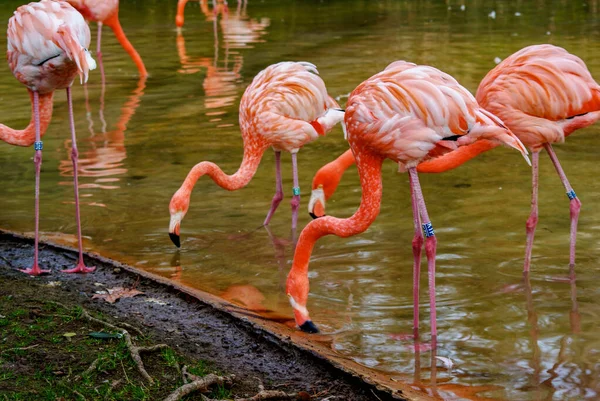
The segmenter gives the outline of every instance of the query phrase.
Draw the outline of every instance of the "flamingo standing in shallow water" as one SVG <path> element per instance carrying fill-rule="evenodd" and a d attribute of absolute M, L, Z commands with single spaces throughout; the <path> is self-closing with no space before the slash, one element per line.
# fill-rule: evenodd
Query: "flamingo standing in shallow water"
<path fill-rule="evenodd" d="M 297 152 L 304 145 L 324 135 L 343 119 L 344 114 L 335 101 L 327 93 L 324 82 L 319 76 L 315 66 L 306 62 L 282 62 L 270 66 L 259 73 L 245 91 L 240 102 L 240 115 L 239 119 L 244 145 L 244 153 L 241 166 L 234 175 L 226 175 L 216 164 L 209 162 L 202 162 L 193 167 L 180 188 L 172 197 L 169 208 L 171 217 L 169 231 L 170 237 L 176 246 L 180 247 L 180 224 L 189 207 L 191 192 L 198 179 L 204 175 L 208 175 L 222 188 L 232 191 L 246 186 L 255 174 L 263 154 L 268 147 L 273 147 L 275 152 L 276 170 L 276 192 L 270 209 L 263 224 L 268 225 L 283 196 L 283 192 L 280 165 L 281 151 L 291 152 L 292 158 L 293 183 L 292 214 L 292 230 L 297 226 L 297 214 L 300 201 L 300 192 L 297 167 Z"/>
<path fill-rule="evenodd" d="M 570 202 L 571 227 L 570 232 L 570 267 L 574 266 L 577 224 L 581 203 L 568 181 L 551 144 L 562 141 L 575 130 L 592 124 L 600 118 L 600 86 L 594 81 L 585 64 L 582 60 L 563 49 L 552 45 L 538 45 L 525 48 L 509 57 L 488 73 L 479 86 L 476 97 L 481 106 L 500 117 L 522 142 L 532 150 L 532 210 L 526 225 L 527 238 L 524 271 L 529 272 L 534 234 L 538 219 L 538 188 L 539 154 L 542 149 L 546 149 L 567 192 Z M 309 205 L 309 212 L 314 218 L 325 215 L 325 203 L 333 194 L 345 170 L 355 162 L 349 149 L 338 158 L 320 169 L 313 179 L 313 189 Z M 436 159 L 420 164 L 417 168 L 419 172 L 442 172 L 456 167 L 481 153 L 497 146 L 495 142 L 482 140 Z"/>
<path fill-rule="evenodd" d="M 79 264 L 73 269 L 64 271 L 70 273 L 85 273 L 95 270 L 84 265 L 83 257 L 78 188 L 77 165 L 78 155 L 74 125 L 71 91 L 72 80 L 79 74 L 82 81 L 87 81 L 88 72 L 96 66 L 87 49 L 90 42 L 90 31 L 81 14 L 66 2 L 60 1 L 43 0 L 19 7 L 9 21 L 7 34 L 8 42 L 7 58 L 11 69 L 15 77 L 28 88 L 32 101 L 32 120 L 25 130 L 15 130 L 0 124 L 0 139 L 10 144 L 20 146 L 34 146 L 35 150 L 34 160 L 36 172 L 35 195 L 35 245 L 33 267 L 23 272 L 33 275 L 39 275 L 48 271 L 39 269 L 38 260 L 39 218 L 39 186 L 43 144 L 41 139 L 51 121 L 54 90 L 66 88 L 72 138 L 72 149 L 71 156 L 74 167 L 74 185 L 79 248 Z"/>
<path fill-rule="evenodd" d="M 363 232 L 369 227 L 379 213 L 382 192 L 381 169 L 384 159 L 389 158 L 398 163 L 400 170 L 408 170 L 411 189 L 415 233 L 413 241 L 414 266 L 415 340 L 418 336 L 418 281 L 423 240 L 422 228 L 425 235 L 425 247 L 428 263 L 432 344 L 435 348 L 437 336 L 435 298 L 435 270 L 436 238 L 425 205 L 418 178 L 416 166 L 422 161 L 440 156 L 461 146 L 470 144 L 479 139 L 485 139 L 505 144 L 520 151 L 527 160 L 527 151 L 521 142 L 504 126 L 500 120 L 480 107 L 472 95 L 449 75 L 429 66 L 418 66 L 412 63 L 397 61 L 388 66 L 384 71 L 370 78 L 357 87 L 349 97 L 344 120 L 350 146 L 355 156 L 362 189 L 361 203 L 354 215 L 346 219 L 340 219 L 328 216 L 311 221 L 301 233 L 287 281 L 286 291 L 294 311 L 296 322 L 302 331 L 319 332 L 311 320 L 306 306 L 309 292 L 308 265 L 311 253 L 315 243 L 320 237 L 330 234 L 347 237 Z"/>
<path fill-rule="evenodd" d="M 562 168 L 552 147 L 552 143 L 560 143 L 575 130 L 592 124 L 600 118 L 600 87 L 593 79 L 585 64 L 581 59 L 562 48 L 551 45 L 538 45 L 527 47 L 508 57 L 487 74 L 479 86 L 476 97 L 481 106 L 500 117 L 506 124 L 532 152 L 532 190 L 531 213 L 526 224 L 527 238 L 524 271 L 529 272 L 534 234 L 538 219 L 538 176 L 539 154 L 542 149 L 546 150 L 566 190 L 570 203 L 570 267 L 575 265 L 575 249 L 577 226 L 581 205 Z"/>
<path fill-rule="evenodd" d="M 121 26 L 118 15 L 119 11 L 119 0 L 66 0 L 75 8 L 89 21 L 96 21 L 98 25 L 97 42 L 97 46 L 96 50 L 98 58 L 102 58 L 101 47 L 101 36 L 103 24 L 109 26 L 113 31 L 117 39 L 121 45 L 130 56 L 138 69 L 140 76 L 144 77 L 148 74 L 142 59 L 131 43 L 130 43 Z"/>

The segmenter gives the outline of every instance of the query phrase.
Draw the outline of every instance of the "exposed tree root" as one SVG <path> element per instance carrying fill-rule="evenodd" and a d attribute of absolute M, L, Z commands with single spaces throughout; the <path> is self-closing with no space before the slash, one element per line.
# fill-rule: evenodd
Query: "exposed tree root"
<path fill-rule="evenodd" d="M 210 374 L 202 378 L 193 375 L 187 372 L 185 365 L 181 372 L 184 372 L 184 382 L 188 378 L 194 380 L 191 382 L 183 385 L 170 394 L 164 401 L 179 401 L 185 396 L 193 392 L 198 391 L 202 393 L 210 392 L 210 387 L 214 385 L 220 385 L 231 386 L 232 382 L 235 377 L 234 375 L 226 376 L 218 376 L 214 374 Z"/>
<path fill-rule="evenodd" d="M 140 355 L 141 352 L 151 352 L 170 347 L 166 344 L 159 344 L 152 346 L 136 346 L 133 344 L 131 336 L 127 330 L 102 320 L 95 318 L 88 313 L 85 309 L 81 308 L 81 316 L 88 320 L 105 326 L 122 334 L 131 355 L 137 367 L 139 372 L 150 384 L 154 383 L 153 378 L 147 373 Z M 92 364 L 84 373 L 91 373 L 96 367 L 100 359 L 96 359 Z M 140 330 L 126 323 L 119 323 L 134 330 L 142 336 L 145 336 Z M 68 310 L 70 309 L 66 306 L 58 302 L 50 301 L 48 302 L 54 304 Z"/>

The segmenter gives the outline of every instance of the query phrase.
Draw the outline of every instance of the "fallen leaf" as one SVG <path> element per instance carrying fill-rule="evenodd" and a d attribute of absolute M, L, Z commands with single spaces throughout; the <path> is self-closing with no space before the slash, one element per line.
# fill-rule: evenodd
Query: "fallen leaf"
<path fill-rule="evenodd" d="M 95 298 L 103 299 L 107 302 L 112 303 L 116 302 L 119 298 L 126 298 L 133 297 L 144 293 L 133 288 L 128 288 L 116 287 L 111 289 L 107 289 L 108 294 L 97 294 L 93 295 L 92 299 L 97 299 Z"/>
<path fill-rule="evenodd" d="M 154 298 L 148 298 L 147 297 L 146 302 L 153 303 L 155 303 L 162 306 L 167 305 L 167 303 L 158 299 Z"/>
<path fill-rule="evenodd" d="M 75 334 L 77 333 L 71 332 L 67 332 L 69 333 L 64 333 L 63 336 L 69 338 L 77 335 Z"/>
<path fill-rule="evenodd" d="M 58 287 L 62 285 L 62 282 L 58 281 L 51 281 L 46 284 L 49 287 Z"/>

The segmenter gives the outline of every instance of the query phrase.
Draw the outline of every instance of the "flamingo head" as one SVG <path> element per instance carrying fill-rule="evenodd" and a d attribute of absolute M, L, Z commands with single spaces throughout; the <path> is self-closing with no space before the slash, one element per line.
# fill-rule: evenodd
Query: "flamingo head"
<path fill-rule="evenodd" d="M 170 238 L 175 245 L 179 248 L 181 244 L 180 243 L 180 226 L 181 222 L 186 214 L 188 210 L 189 204 L 189 198 L 180 188 L 173 196 L 169 206 L 170 216 L 169 234 Z"/>
<path fill-rule="evenodd" d="M 176 15 L 176 20 L 175 20 L 177 28 L 182 28 L 184 24 L 184 16 L 179 14 Z"/>
<path fill-rule="evenodd" d="M 311 217 L 314 219 L 325 216 L 325 211 L 326 199 L 322 183 L 317 186 L 317 187 L 312 190 L 310 199 L 308 205 L 308 211 Z"/>
<path fill-rule="evenodd" d="M 287 279 L 286 290 L 290 303 L 294 311 L 295 321 L 301 330 L 308 333 L 318 333 L 319 330 L 311 320 L 306 305 L 308 296 L 309 288 L 308 278 L 302 274 L 296 275 L 291 271 Z"/>

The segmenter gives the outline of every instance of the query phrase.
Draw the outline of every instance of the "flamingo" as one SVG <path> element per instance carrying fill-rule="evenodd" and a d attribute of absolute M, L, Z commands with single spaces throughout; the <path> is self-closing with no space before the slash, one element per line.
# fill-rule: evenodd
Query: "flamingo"
<path fill-rule="evenodd" d="M 542 149 L 546 150 L 564 186 L 570 202 L 570 267 L 575 266 L 575 250 L 577 227 L 581 204 L 567 178 L 552 147 L 552 143 L 560 143 L 575 130 L 592 124 L 600 118 L 600 86 L 595 82 L 585 64 L 580 58 L 559 47 L 547 44 L 527 47 L 510 56 L 500 63 L 485 76 L 478 88 L 476 98 L 482 106 L 502 119 L 506 124 L 532 152 L 532 189 L 531 212 L 526 224 L 526 246 L 524 266 L 525 273 L 530 270 L 533 241 L 538 218 L 538 186 L 539 154 Z"/>
<path fill-rule="evenodd" d="M 113 31 L 117 39 L 121 45 L 130 56 L 136 65 L 140 75 L 145 78 L 148 74 L 142 59 L 131 43 L 130 43 L 121 26 L 118 15 L 119 11 L 119 0 L 66 0 L 75 8 L 89 21 L 96 21 L 98 26 L 97 43 L 96 53 L 98 58 L 102 58 L 101 47 L 101 36 L 103 24 L 109 26 Z"/>
<path fill-rule="evenodd" d="M 488 73 L 479 86 L 476 97 L 481 106 L 498 116 L 532 152 L 532 190 L 531 213 L 526 224 L 526 249 L 524 263 L 524 272 L 530 271 L 533 240 L 538 218 L 538 188 L 539 154 L 543 148 L 547 151 L 566 190 L 570 203 L 570 267 L 575 266 L 575 252 L 577 225 L 581 204 L 567 178 L 552 147 L 552 143 L 560 143 L 575 130 L 592 124 L 600 118 L 600 88 L 581 59 L 562 48 L 551 45 L 536 45 L 527 47 L 510 56 Z M 314 218 L 325 215 L 325 202 L 334 192 L 345 170 L 354 163 L 350 149 L 335 160 L 321 168 L 313 178 L 313 189 L 309 205 L 309 212 Z M 442 172 L 456 167 L 481 153 L 497 146 L 495 142 L 482 140 L 436 159 L 420 164 L 417 168 L 419 172 Z"/>
<path fill-rule="evenodd" d="M 324 135 L 343 119 L 344 112 L 327 93 L 325 85 L 314 65 L 307 62 L 282 62 L 267 67 L 257 75 L 245 91 L 240 102 L 240 124 L 244 145 L 244 153 L 241 166 L 234 175 L 226 175 L 216 164 L 209 162 L 202 162 L 193 167 L 183 183 L 171 199 L 169 209 L 171 216 L 169 230 L 170 238 L 176 246 L 180 248 L 180 224 L 188 210 L 192 189 L 199 178 L 204 175 L 208 175 L 222 188 L 232 191 L 246 186 L 255 174 L 263 154 L 268 147 L 273 147 L 275 152 L 276 172 L 276 192 L 269 211 L 263 224 L 268 225 L 283 196 L 280 166 L 281 151 L 291 152 L 292 158 L 293 183 L 292 214 L 292 230 L 296 229 L 298 208 L 300 201 L 300 189 L 298 180 L 297 153 L 302 146 Z"/>
<path fill-rule="evenodd" d="M 417 165 L 422 161 L 440 156 L 459 147 L 483 139 L 505 144 L 519 150 L 528 162 L 526 147 L 494 115 L 479 107 L 474 97 L 452 77 L 435 68 L 402 61 L 397 61 L 389 65 L 386 69 L 363 82 L 350 94 L 344 118 L 348 141 L 356 159 L 362 190 L 360 207 L 350 218 L 342 219 L 327 216 L 311 221 L 301 232 L 290 271 L 287 278 L 286 291 L 293 309 L 296 322 L 302 331 L 313 333 L 318 332 L 316 325 L 311 321 L 307 307 L 309 289 L 308 266 L 313 247 L 319 238 L 329 234 L 346 237 L 361 233 L 369 227 L 379 213 L 382 192 L 381 169 L 383 161 L 388 158 L 398 163 L 400 171 L 408 171 L 410 181 L 414 227 L 413 249 L 414 259 L 414 327 L 415 341 L 418 336 L 418 280 L 420 269 L 421 248 L 424 240 L 420 220 L 425 237 L 425 247 L 428 264 L 432 348 L 436 347 L 437 335 L 435 299 L 435 258 L 437 241 L 425 204 L 417 174 Z"/>
<path fill-rule="evenodd" d="M 189 0 L 178 0 L 176 19 L 175 21 L 178 28 L 182 28 L 184 24 L 184 17 L 185 7 Z M 226 0 L 213 0 L 214 10 L 214 14 L 222 13 L 224 14 L 228 12 L 228 4 Z M 200 0 L 200 4 L 202 11 L 207 16 L 209 12 L 208 9 L 207 0 Z M 238 15 L 241 7 L 241 2 L 238 0 Z M 248 0 L 244 0 L 244 10 Z"/>
<path fill-rule="evenodd" d="M 74 168 L 74 184 L 79 250 L 79 259 L 76 268 L 64 271 L 70 273 L 86 273 L 95 270 L 84 265 L 83 258 L 77 171 L 78 152 L 76 142 L 71 92 L 71 86 L 75 77 L 79 74 L 82 82 L 87 81 L 89 70 L 94 69 L 96 65 L 87 48 L 90 42 L 90 31 L 81 14 L 65 1 L 42 0 L 19 7 L 9 21 L 7 34 L 8 42 L 7 58 L 13 75 L 28 88 L 32 103 L 32 120 L 25 130 L 15 130 L 0 124 L 0 139 L 10 144 L 20 146 L 34 146 L 35 152 L 34 160 L 36 173 L 35 190 L 35 234 L 34 257 L 32 269 L 21 270 L 29 275 L 39 275 L 50 271 L 40 269 L 38 262 L 39 218 L 39 190 L 43 143 L 41 139 L 51 120 L 54 90 L 66 88 L 72 140 L 71 158 Z"/>

